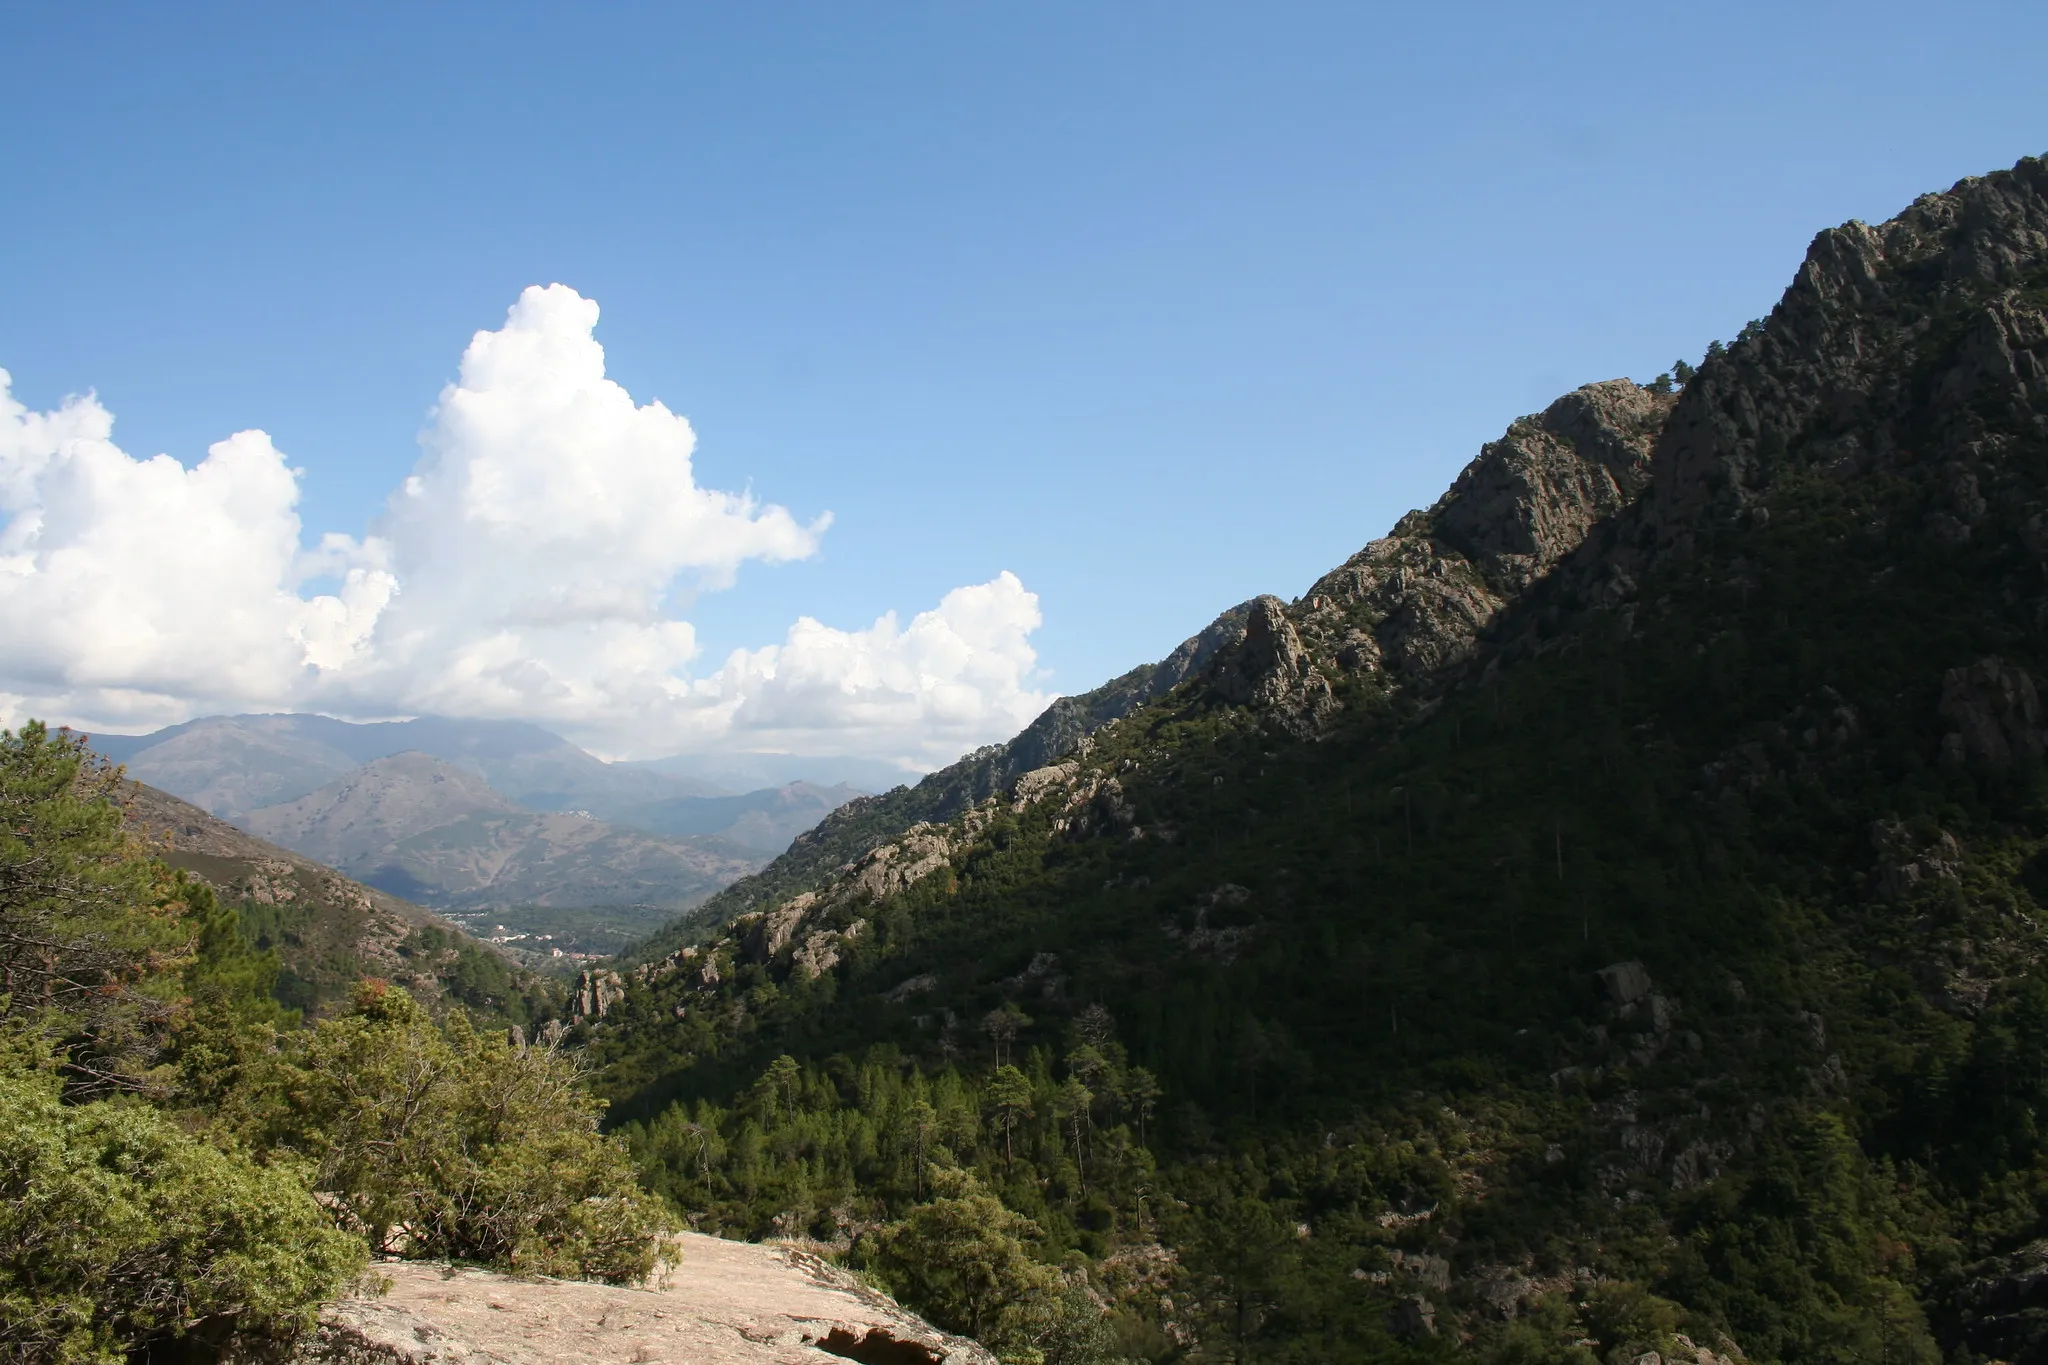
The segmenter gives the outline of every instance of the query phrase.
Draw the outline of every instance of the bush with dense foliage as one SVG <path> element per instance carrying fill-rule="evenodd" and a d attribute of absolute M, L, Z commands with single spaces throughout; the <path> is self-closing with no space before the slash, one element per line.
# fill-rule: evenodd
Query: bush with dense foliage
<path fill-rule="evenodd" d="M 310 1325 L 319 1302 L 343 1290 L 365 1266 L 363 1242 L 337 1229 L 291 1165 L 264 1165 L 191 1136 L 146 1104 L 118 1101 L 65 1105 L 54 1076 L 11 1068 L 0 1073 L 0 1214 L 0 1353 L 13 1360 L 117 1361 L 138 1348 L 180 1340 L 210 1348 L 290 1337 Z"/>
<path fill-rule="evenodd" d="M 598 1133 L 602 1107 L 584 1088 L 571 1058 L 550 1044 L 514 1044 L 501 1033 L 479 1034 L 459 1012 L 438 1025 L 404 992 L 377 982 L 364 982 L 351 1012 L 292 1040 L 276 1072 L 256 1091 L 252 1128 L 267 1144 L 302 1154 L 313 1164 L 312 1181 L 342 1223 L 380 1252 L 496 1264 L 522 1272 L 629 1282 L 643 1278 L 655 1267 L 660 1237 L 670 1226 L 665 1205 L 641 1189 L 624 1142 Z"/>
<path fill-rule="evenodd" d="M 1058 1293 L 1058 1272 L 1032 1259 L 1026 1244 L 1040 1235 L 1032 1221 L 1010 1211 L 968 1173 L 948 1170 L 937 1183 L 938 1196 L 909 1210 L 904 1218 L 882 1230 L 868 1258 L 904 1302 L 914 1303 L 939 1326 L 997 1345 L 1028 1339 L 1034 1322 Z"/>

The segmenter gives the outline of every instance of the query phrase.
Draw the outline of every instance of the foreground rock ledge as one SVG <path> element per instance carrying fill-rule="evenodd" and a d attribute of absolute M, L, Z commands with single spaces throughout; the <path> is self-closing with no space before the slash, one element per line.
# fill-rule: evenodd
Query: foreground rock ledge
<path fill-rule="evenodd" d="M 690 1365 L 815 1365 L 847 1358 L 868 1365 L 995 1365 L 994 1356 L 972 1341 L 940 1332 L 849 1275 L 800 1250 L 685 1234 L 679 1240 L 682 1259 L 652 1288 L 630 1288 L 546 1279 L 525 1279 L 428 1262 L 387 1262 L 374 1268 L 391 1286 L 382 1296 L 345 1299 L 328 1306 L 317 1335 L 294 1357 L 298 1365 L 551 1365 L 573 1362 L 686 1362 Z"/>

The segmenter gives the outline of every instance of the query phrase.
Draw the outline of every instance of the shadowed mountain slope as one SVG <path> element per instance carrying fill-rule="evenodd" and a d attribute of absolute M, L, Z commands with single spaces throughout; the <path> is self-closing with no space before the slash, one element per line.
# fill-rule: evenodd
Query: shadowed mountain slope
<path fill-rule="evenodd" d="M 2034 160 L 1921 199 L 1893 221 L 1821 232 L 1779 304 L 1669 393 L 1616 380 L 1576 390 L 1487 446 L 1448 492 L 1290 602 L 1257 597 L 1199 666 L 1025 768 L 1019 740 L 909 789 L 845 808 L 761 874 L 710 903 L 720 918 L 651 946 L 581 1031 L 654 1182 L 711 1225 L 851 1237 L 858 1219 L 918 1202 L 929 1162 L 965 1164 L 1082 1261 L 1141 1353 L 1396 1360 L 1633 1361 L 2037 1360 L 2048 1356 L 2048 766 L 2048 205 L 2048 165 Z"/>
<path fill-rule="evenodd" d="M 846 801 L 806 832 L 797 835 L 784 852 L 758 873 L 738 880 L 625 955 L 628 961 L 662 956 L 748 908 L 759 910 L 804 889 L 837 868 L 871 851 L 894 834 L 920 822 L 946 819 L 1013 785 L 1021 775 L 1045 765 L 1082 742 L 1097 729 L 1162 695 L 1204 666 L 1218 650 L 1241 635 L 1249 604 L 1230 609 L 1160 662 L 1136 668 L 1087 693 L 1057 699 L 1012 741 L 982 748 L 912 785 Z"/>

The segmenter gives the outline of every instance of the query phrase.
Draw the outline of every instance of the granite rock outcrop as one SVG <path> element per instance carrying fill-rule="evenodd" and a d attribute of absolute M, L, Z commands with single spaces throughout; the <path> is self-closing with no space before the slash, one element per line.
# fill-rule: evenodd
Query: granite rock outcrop
<path fill-rule="evenodd" d="M 315 1333 L 297 1350 L 291 1365 L 554 1365 L 568 1361 L 610 1363 L 669 1361 L 701 1365 L 823 1365 L 841 1358 L 876 1365 L 995 1365 L 995 1358 L 976 1342 L 942 1333 L 863 1283 L 797 1248 L 732 1242 L 682 1233 L 677 1268 L 645 1288 L 534 1278 L 519 1279 L 482 1270 L 425 1262 L 383 1262 L 371 1274 L 383 1290 L 329 1304 Z"/>

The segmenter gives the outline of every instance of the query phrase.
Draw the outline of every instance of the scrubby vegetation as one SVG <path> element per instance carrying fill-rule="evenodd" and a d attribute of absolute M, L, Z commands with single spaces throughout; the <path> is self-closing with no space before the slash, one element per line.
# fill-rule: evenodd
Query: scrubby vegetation
<path fill-rule="evenodd" d="M 345 1290 L 376 1253 L 458 1258 L 520 1271 L 632 1281 L 654 1267 L 667 1215 L 638 1188 L 624 1147 L 598 1133 L 600 1108 L 560 1050 L 477 1032 L 459 1009 L 437 1022 L 395 987 L 364 981 L 349 1012 L 307 1028 L 273 996 L 278 966 L 204 884 L 166 868 L 122 834 L 119 776 L 71 737 L 32 723 L 0 740 L 0 1113 L 0 1353 L 25 1361 L 113 1361 L 168 1349 L 203 1357 L 280 1345 L 310 1326 L 320 1301 Z"/>

